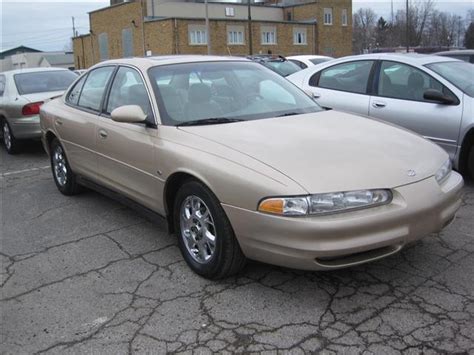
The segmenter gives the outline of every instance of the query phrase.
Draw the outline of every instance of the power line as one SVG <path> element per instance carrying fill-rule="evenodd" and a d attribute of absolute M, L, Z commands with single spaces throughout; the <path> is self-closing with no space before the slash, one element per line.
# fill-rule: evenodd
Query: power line
<path fill-rule="evenodd" d="M 55 32 L 61 30 L 68 30 L 71 28 L 69 27 L 64 27 L 60 28 L 52 28 L 47 30 L 39 31 L 34 31 L 20 32 L 16 32 L 10 35 L 21 35 L 34 33 L 35 34 L 39 34 L 49 32 Z M 87 28 L 87 26 L 76 26 L 76 30 L 78 28 Z M 4 33 L 3 35 L 5 35 Z"/>

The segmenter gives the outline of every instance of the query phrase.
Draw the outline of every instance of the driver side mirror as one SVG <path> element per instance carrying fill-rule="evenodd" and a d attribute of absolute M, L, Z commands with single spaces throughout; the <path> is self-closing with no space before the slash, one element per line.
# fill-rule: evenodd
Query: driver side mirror
<path fill-rule="evenodd" d="M 111 117 L 113 121 L 125 123 L 144 123 L 147 117 L 147 116 L 143 111 L 141 107 L 137 105 L 125 105 L 115 108 L 111 113 Z"/>
<path fill-rule="evenodd" d="M 456 103 L 456 101 L 453 97 L 446 95 L 440 91 L 438 90 L 433 89 L 429 89 L 425 91 L 423 96 L 425 100 L 427 100 L 434 101 L 438 103 L 447 105 L 451 105 Z"/>

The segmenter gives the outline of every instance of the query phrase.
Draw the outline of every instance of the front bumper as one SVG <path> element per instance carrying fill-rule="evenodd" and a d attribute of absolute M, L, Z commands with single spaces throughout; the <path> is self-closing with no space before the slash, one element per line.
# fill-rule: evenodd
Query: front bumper
<path fill-rule="evenodd" d="M 33 116 L 18 118 L 7 118 L 8 122 L 15 138 L 20 139 L 36 139 L 41 137 L 40 118 L 38 114 Z"/>
<path fill-rule="evenodd" d="M 454 170 L 441 186 L 431 177 L 421 181 L 393 189 L 393 201 L 388 205 L 351 212 L 330 215 L 292 218 L 269 215 L 224 204 L 223 207 L 234 229 L 237 238 L 244 253 L 248 258 L 272 264 L 299 269 L 312 270 L 334 269 L 351 266 L 379 259 L 397 252 L 406 244 L 440 230 L 452 220 L 461 204 L 460 192 L 463 185 L 463 178 Z"/>

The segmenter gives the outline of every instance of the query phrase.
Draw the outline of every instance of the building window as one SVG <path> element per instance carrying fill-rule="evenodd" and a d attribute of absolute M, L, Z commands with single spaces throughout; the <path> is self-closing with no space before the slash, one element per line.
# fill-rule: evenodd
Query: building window
<path fill-rule="evenodd" d="M 333 24 L 332 13 L 332 8 L 324 8 L 324 25 L 331 25 Z"/>
<path fill-rule="evenodd" d="M 277 44 L 276 31 L 276 27 L 264 26 L 261 29 L 261 44 L 264 45 L 272 45 Z"/>
<path fill-rule="evenodd" d="M 230 45 L 243 45 L 244 43 L 244 27 L 242 26 L 227 26 L 227 43 Z"/>
<path fill-rule="evenodd" d="M 306 28 L 294 28 L 293 31 L 293 44 L 298 45 L 306 45 L 307 43 L 307 32 Z"/>
<path fill-rule="evenodd" d="M 206 27 L 203 25 L 189 25 L 188 28 L 189 44 L 192 45 L 207 45 L 207 34 Z"/>
<path fill-rule="evenodd" d="M 234 17 L 235 15 L 234 8 L 232 7 L 226 7 L 225 10 L 225 16 L 228 17 Z"/>
<path fill-rule="evenodd" d="M 342 13 L 341 20 L 342 26 L 347 26 L 348 24 L 348 20 L 347 9 L 342 9 Z"/>
<path fill-rule="evenodd" d="M 101 61 L 109 59 L 108 46 L 108 37 L 107 33 L 101 33 L 98 35 L 99 49 L 99 53 L 100 59 Z"/>
<path fill-rule="evenodd" d="M 122 30 L 122 55 L 124 58 L 133 56 L 133 43 L 132 30 L 129 28 Z"/>

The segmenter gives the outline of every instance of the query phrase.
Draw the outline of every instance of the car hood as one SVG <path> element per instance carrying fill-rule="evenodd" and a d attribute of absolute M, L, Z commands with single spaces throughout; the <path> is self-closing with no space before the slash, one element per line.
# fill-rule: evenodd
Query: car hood
<path fill-rule="evenodd" d="M 311 114 L 207 126 L 179 127 L 184 131 L 194 134 L 232 149 L 271 167 L 295 181 L 309 193 L 343 191 L 376 188 L 391 188 L 419 181 L 435 174 L 438 169 L 449 157 L 441 148 L 413 133 L 375 120 L 335 111 L 326 111 Z"/>

